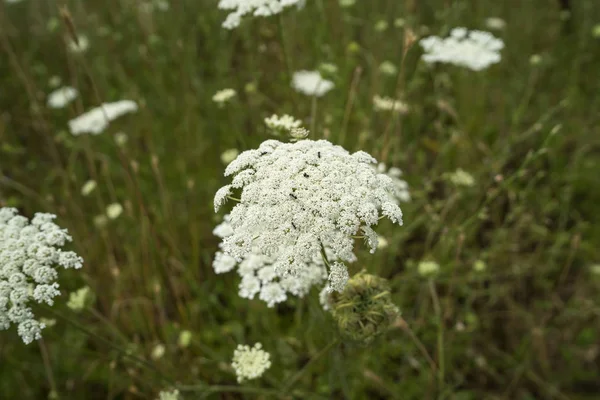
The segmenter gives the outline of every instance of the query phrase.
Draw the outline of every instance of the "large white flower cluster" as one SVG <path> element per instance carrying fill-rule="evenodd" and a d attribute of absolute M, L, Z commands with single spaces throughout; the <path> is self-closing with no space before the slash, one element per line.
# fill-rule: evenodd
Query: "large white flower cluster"
<path fill-rule="evenodd" d="M 284 143 L 274 140 L 262 142 L 258 149 L 243 152 L 226 167 L 225 176 L 233 176 L 232 183 L 221 188 L 215 196 L 215 212 L 230 197 L 233 191 L 240 191 L 239 200 L 229 215 L 227 232 L 222 232 L 221 257 L 231 257 L 225 260 L 218 260 L 215 267 L 223 272 L 234 268 L 235 262 L 251 264 L 253 268 L 258 269 L 255 265 L 270 265 L 273 273 L 283 280 L 307 276 L 307 266 L 318 266 L 319 258 L 327 255 L 329 274 L 329 290 L 342 290 L 348 277 L 344 263 L 356 260 L 353 251 L 355 237 L 363 237 L 373 253 L 377 249 L 378 238 L 372 227 L 385 216 L 395 223 L 402 224 L 402 215 L 394 181 L 388 175 L 378 173 L 374 167 L 376 160 L 368 154 L 361 151 L 351 154 L 341 147 L 324 140 L 304 140 L 294 143 Z M 268 261 L 254 261 L 252 255 L 265 256 Z M 253 291 L 263 290 L 255 282 Z"/>
<path fill-rule="evenodd" d="M 262 343 L 257 343 L 252 347 L 245 345 L 238 345 L 234 353 L 232 364 L 236 374 L 238 382 L 240 383 L 246 380 L 255 379 L 263 375 L 266 370 L 271 367 L 270 354 L 262 349 Z"/>
<path fill-rule="evenodd" d="M 55 296 L 59 295 L 59 285 L 56 281 L 58 274 L 55 268 L 57 264 L 65 268 L 81 268 L 83 260 L 73 252 L 59 250 L 65 243 L 71 239 L 66 230 L 61 228 L 51 221 L 57 216 L 38 212 L 31 221 L 17 214 L 17 210 L 13 208 L 0 208 L 0 330 L 6 330 L 13 324 L 17 325 L 18 334 L 26 344 L 41 337 L 41 331 L 45 326 L 36 319 L 28 304 L 32 300 L 38 303 L 53 304 Z"/>
<path fill-rule="evenodd" d="M 313 71 L 301 70 L 293 73 L 292 86 L 297 92 L 310 96 L 321 97 L 334 88 L 334 84 L 331 80 L 324 79 L 318 71 Z"/>
<path fill-rule="evenodd" d="M 301 6 L 304 1 L 298 0 L 220 0 L 218 7 L 225 10 L 232 10 L 223 23 L 222 26 L 227 29 L 233 29 L 239 26 L 242 18 L 243 17 L 249 14 L 256 16 L 271 16 L 282 12 L 285 7 L 294 5 Z"/>
<path fill-rule="evenodd" d="M 475 30 L 469 31 L 465 28 L 459 27 L 451 30 L 449 37 L 443 38 L 432 36 L 420 40 L 420 45 L 424 49 L 425 53 L 422 58 L 426 63 L 433 63 L 437 62 L 448 63 L 468 68 L 477 71 L 485 69 L 501 60 L 500 50 L 504 49 L 504 42 L 488 32 Z"/>

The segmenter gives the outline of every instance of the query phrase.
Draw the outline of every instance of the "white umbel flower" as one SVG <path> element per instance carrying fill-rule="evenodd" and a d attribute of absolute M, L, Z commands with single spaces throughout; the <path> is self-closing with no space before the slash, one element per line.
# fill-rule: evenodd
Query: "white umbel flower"
<path fill-rule="evenodd" d="M 302 6 L 303 2 L 302 0 L 219 0 L 218 8 L 231 11 L 222 25 L 225 29 L 233 29 L 239 26 L 242 18 L 247 15 L 260 16 L 265 17 L 281 13 L 285 8 L 294 5 Z"/>
<path fill-rule="evenodd" d="M 284 133 L 288 133 L 295 129 L 300 128 L 302 124 L 302 121 L 296 119 L 292 116 L 286 114 L 281 116 L 274 114 L 270 117 L 264 120 L 266 127 L 277 134 Z"/>
<path fill-rule="evenodd" d="M 220 106 L 222 106 L 236 96 L 236 92 L 234 89 L 229 88 L 218 91 L 213 95 L 212 100 Z"/>
<path fill-rule="evenodd" d="M 234 353 L 232 364 L 236 374 L 238 382 L 241 383 L 246 380 L 255 379 L 263 375 L 266 370 L 271 367 L 270 354 L 262 349 L 262 343 L 256 343 L 252 348 L 247 345 L 238 345 Z"/>
<path fill-rule="evenodd" d="M 69 50 L 73 53 L 82 53 L 86 52 L 89 47 L 89 41 L 86 35 L 78 35 L 77 37 L 77 41 L 76 41 L 72 39 L 69 40 L 68 45 Z"/>
<path fill-rule="evenodd" d="M 399 202 L 409 202 L 411 198 L 408 187 L 408 183 L 401 178 L 403 173 L 399 168 L 393 167 L 387 168 L 385 163 L 379 163 L 376 169 L 377 173 L 385 174 L 389 176 L 392 180 L 395 190 L 395 196 Z"/>
<path fill-rule="evenodd" d="M 455 28 L 450 31 L 450 36 L 446 38 L 442 38 L 435 36 L 431 36 L 423 39 L 419 42 L 425 53 L 422 58 L 427 63 L 436 63 L 436 62 L 453 64 L 477 71 L 485 69 L 501 60 L 500 50 L 504 49 L 504 42 L 488 32 L 475 30 L 469 31 L 465 28 Z"/>
<path fill-rule="evenodd" d="M 318 71 L 310 71 L 302 70 L 294 73 L 292 83 L 292 87 L 297 91 L 306 95 L 320 97 L 322 96 L 334 88 L 334 82 L 324 79 Z"/>
<path fill-rule="evenodd" d="M 218 191 L 215 197 L 216 211 L 228 197 L 222 191 L 240 190 L 239 201 L 230 213 L 229 220 L 233 233 L 222 240 L 222 251 L 241 262 L 252 254 L 268 257 L 279 277 L 299 276 L 305 268 L 321 256 L 325 249 L 331 252 L 330 264 L 354 261 L 354 236 L 360 232 L 370 238 L 367 242 L 373 253 L 378 245 L 373 228 L 384 215 L 395 223 L 402 224 L 402 213 L 399 207 L 393 180 L 385 174 L 378 174 L 373 166 L 376 160 L 368 154 L 361 151 L 351 154 L 341 147 L 324 140 L 317 141 L 303 140 L 293 143 L 284 143 L 274 140 L 262 142 L 258 149 L 243 152 L 225 169 L 225 176 L 233 176 L 231 184 Z"/>
<path fill-rule="evenodd" d="M 48 107 L 55 109 L 64 108 L 68 104 L 74 100 L 78 95 L 77 89 L 70 87 L 66 86 L 56 90 L 52 92 L 48 95 L 47 103 Z"/>
<path fill-rule="evenodd" d="M 169 391 L 161 391 L 157 400 L 179 400 L 181 399 L 179 390 L 173 390 Z"/>
<path fill-rule="evenodd" d="M 106 129 L 110 122 L 125 114 L 135 112 L 138 110 L 138 106 L 134 101 L 128 100 L 122 100 L 117 102 L 107 103 L 103 103 L 101 106 L 94 108 L 87 112 L 73 119 L 68 122 L 69 128 L 72 134 L 76 136 L 81 134 L 88 133 L 98 135 Z"/>
<path fill-rule="evenodd" d="M 17 325 L 17 331 L 26 345 L 41 337 L 41 330 L 46 326 L 37 320 L 27 304 L 31 301 L 53 305 L 55 296 L 60 295 L 59 284 L 54 281 L 59 277 L 55 268 L 59 265 L 65 268 L 81 268 L 83 260 L 73 252 L 60 250 L 62 246 L 71 239 L 66 230 L 61 228 L 51 221 L 57 216 L 38 212 L 31 221 L 24 217 L 17 215 L 17 210 L 13 208 L 0 208 L 0 330 L 8 329 L 13 324 Z"/>
<path fill-rule="evenodd" d="M 383 97 L 376 94 L 373 98 L 373 107 L 375 111 L 390 111 L 402 114 L 408 113 L 408 107 L 403 101 L 393 99 L 389 97 Z"/>

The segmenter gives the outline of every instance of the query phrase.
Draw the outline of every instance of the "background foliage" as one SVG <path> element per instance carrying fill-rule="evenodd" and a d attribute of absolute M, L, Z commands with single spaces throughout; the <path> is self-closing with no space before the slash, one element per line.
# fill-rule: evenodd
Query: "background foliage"
<path fill-rule="evenodd" d="M 24 346 L 13 331 L 0 334 L 0 399 L 153 399 L 160 390 L 179 384 L 185 399 L 202 398 L 493 399 L 597 399 L 600 392 L 600 276 L 593 266 L 600 258 L 598 161 L 600 154 L 600 40 L 591 33 L 600 19 L 600 5 L 594 0 L 575 1 L 571 14 L 561 13 L 558 2 L 543 0 L 506 1 L 394 0 L 359 1 L 344 9 L 337 1 L 309 0 L 305 9 L 270 18 L 249 20 L 232 32 L 219 27 L 225 15 L 213 1 L 172 0 L 166 12 L 134 0 L 81 1 L 27 0 L 17 4 L 0 3 L 0 205 L 17 206 L 28 217 L 37 211 L 53 212 L 75 238 L 73 247 L 86 261 L 84 271 L 62 277 L 63 296 L 54 310 L 90 331 L 86 333 L 61 317 L 46 313 L 57 321 L 40 342 Z M 380 226 L 390 245 L 372 255 L 359 243 L 359 262 L 350 268 L 352 274 L 364 269 L 390 280 L 394 299 L 404 318 L 367 347 L 343 342 L 312 363 L 290 392 L 279 389 L 338 335 L 331 317 L 321 309 L 315 292 L 269 310 L 263 302 L 238 298 L 236 274 L 216 276 L 210 266 L 218 241 L 210 231 L 220 219 L 212 211 L 212 196 L 225 181 L 220 154 L 228 148 L 252 149 L 267 137 L 262 119 L 274 113 L 289 113 L 303 119 L 316 138 L 324 137 L 351 150 L 361 149 L 403 170 L 414 200 L 404 206 L 405 227 Z M 498 35 L 506 42 L 502 63 L 477 73 L 445 65 L 430 67 L 420 62 L 420 46 L 405 47 L 407 35 L 445 34 L 454 26 L 485 29 L 485 17 L 502 17 L 508 24 Z M 138 101 L 141 112 L 121 118 L 101 135 L 73 137 L 67 132 L 67 120 L 98 104 L 126 98 Z M 264 378 L 240 388 L 228 363 L 236 344 L 260 341 L 272 355 L 273 365 Z M 290 89 L 290 71 L 318 68 L 323 63 L 336 64 L 335 89 L 316 102 Z M 52 75 L 79 89 L 82 96 L 66 109 L 50 110 L 44 105 Z M 376 94 L 403 97 L 411 111 L 401 118 L 374 112 L 371 99 Z M 92 309 L 76 315 L 65 307 L 67 293 L 86 284 L 97 294 Z M 83 55 L 68 52 L 69 24 L 80 34 L 88 35 L 91 47 Z M 416 266 L 421 259 L 439 262 L 441 273 L 431 282 L 419 276 Z M 210 99 L 215 92 L 231 86 L 239 93 L 233 102 L 221 108 Z M 476 182 L 471 186 L 455 186 L 447 176 L 459 167 L 470 173 Z M 125 206 L 121 217 L 100 225 L 97 219 L 113 201 Z M 88 198 L 81 195 L 81 186 L 93 178 L 99 186 Z M 395 64 L 399 72 L 389 77 L 378 68 L 386 59 Z M 181 346 L 178 338 L 183 329 L 193 332 L 190 346 Z M 114 142 L 116 132 L 126 132 L 129 141 L 121 147 Z M 160 357 L 151 354 L 161 343 L 167 351 Z M 486 262 L 484 271 L 473 270 L 477 259 Z M 60 7 L 68 7 L 70 17 L 60 17 Z M 541 56 L 539 64 L 529 61 L 533 54 Z"/>

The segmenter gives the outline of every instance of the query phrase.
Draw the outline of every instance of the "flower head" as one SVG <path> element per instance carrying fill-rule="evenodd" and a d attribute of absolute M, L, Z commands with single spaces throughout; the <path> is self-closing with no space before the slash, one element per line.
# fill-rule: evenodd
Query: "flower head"
<path fill-rule="evenodd" d="M 52 221 L 57 216 L 38 212 L 31 221 L 17 214 L 17 210 L 13 208 L 0 208 L 0 330 L 8 329 L 12 323 L 17 325 L 17 331 L 22 340 L 27 344 L 41 337 L 41 330 L 46 326 L 37 320 L 27 304 L 31 301 L 53 305 L 55 296 L 60 295 L 59 285 L 56 281 L 58 273 L 55 268 L 59 265 L 65 268 L 81 268 L 83 260 L 73 252 L 60 250 L 62 246 L 71 239 L 66 230 L 61 228 Z"/>
<path fill-rule="evenodd" d="M 47 100 L 48 107 L 56 109 L 57 108 L 63 108 L 77 97 L 78 93 L 77 89 L 67 86 L 56 90 L 50 93 Z"/>
<path fill-rule="evenodd" d="M 84 53 L 89 47 L 89 41 L 86 35 L 78 35 L 76 41 L 72 39 L 69 40 L 68 45 L 69 50 L 73 53 Z"/>
<path fill-rule="evenodd" d="M 166 391 L 161 391 L 159 394 L 158 400 L 179 400 L 180 398 L 180 394 L 179 390 L 174 389 L 176 390 Z"/>
<path fill-rule="evenodd" d="M 262 143 L 257 150 L 245 151 L 226 167 L 225 176 L 233 176 L 232 183 L 220 189 L 215 196 L 215 212 L 219 209 L 233 190 L 241 190 L 240 199 L 229 215 L 230 234 L 223 238 L 221 251 L 241 263 L 247 261 L 251 255 L 257 255 L 248 268 L 269 263 L 279 277 L 292 279 L 305 273 L 307 267 L 326 255 L 332 266 L 329 273 L 334 291 L 342 288 L 344 262 L 354 262 L 354 236 L 360 233 L 373 253 L 377 247 L 377 235 L 372 228 L 383 216 L 401 225 L 402 217 L 393 180 L 388 175 L 377 173 L 373 165 L 377 160 L 362 151 L 351 154 L 341 147 L 326 141 L 301 140 L 295 143 L 283 143 L 273 139 Z M 243 281 L 244 291 L 250 298 L 260 290 L 260 285 L 253 276 Z"/>
<path fill-rule="evenodd" d="M 286 114 L 281 116 L 274 114 L 272 116 L 264 120 L 266 127 L 276 134 L 288 133 L 295 129 L 300 128 L 302 124 L 302 121 L 296 119 L 292 116 Z"/>
<path fill-rule="evenodd" d="M 390 111 L 402 114 L 408 113 L 408 107 L 403 101 L 393 99 L 389 97 L 383 97 L 376 95 L 373 98 L 373 106 L 375 111 Z"/>
<path fill-rule="evenodd" d="M 233 29 L 239 26 L 242 18 L 247 15 L 260 16 L 264 17 L 281 13 L 285 7 L 288 7 L 293 5 L 302 6 L 304 2 L 300 0 L 219 0 L 218 8 L 231 11 L 222 25 L 225 29 Z"/>
<path fill-rule="evenodd" d="M 72 134 L 76 136 L 84 133 L 99 134 L 107 128 L 110 122 L 125 114 L 138 111 L 138 106 L 134 101 L 128 100 L 122 100 L 111 103 L 103 103 L 101 106 L 94 108 L 87 112 L 73 119 L 68 122 L 69 128 Z"/>
<path fill-rule="evenodd" d="M 504 46 L 503 41 L 495 37 L 488 32 L 474 30 L 469 32 L 466 28 L 455 28 L 450 31 L 450 36 L 446 38 L 442 38 L 435 36 L 430 36 L 421 40 L 420 45 L 424 49 L 425 53 L 422 58 L 426 63 L 433 63 L 437 62 L 448 63 L 468 68 L 477 71 L 485 69 L 501 60 L 500 51 Z"/>
<path fill-rule="evenodd" d="M 255 379 L 263 375 L 263 374 L 271 365 L 270 354 L 262 349 L 262 343 L 256 343 L 252 348 L 247 345 L 238 345 L 234 353 L 232 364 L 236 374 L 238 382 L 240 383 L 246 380 Z"/>
<path fill-rule="evenodd" d="M 218 91 L 213 95 L 212 100 L 220 106 L 222 106 L 236 96 L 236 92 L 234 89 L 229 88 Z"/>
<path fill-rule="evenodd" d="M 306 95 L 320 97 L 324 95 L 334 87 L 334 82 L 324 79 L 318 71 L 310 71 L 302 70 L 294 73 L 292 83 L 292 87 L 297 91 Z"/>

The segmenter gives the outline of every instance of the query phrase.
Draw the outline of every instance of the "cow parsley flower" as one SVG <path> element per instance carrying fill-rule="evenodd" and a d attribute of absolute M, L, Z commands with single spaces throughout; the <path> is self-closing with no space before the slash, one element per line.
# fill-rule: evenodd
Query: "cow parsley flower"
<path fill-rule="evenodd" d="M 318 71 L 310 71 L 302 70 L 294 73 L 292 83 L 292 87 L 297 91 L 306 95 L 320 97 L 330 91 L 334 86 L 334 82 L 324 79 Z"/>
<path fill-rule="evenodd" d="M 41 338 L 41 330 L 46 326 L 37 320 L 28 304 L 31 300 L 53 306 L 55 296 L 60 295 L 59 284 L 55 282 L 58 276 L 56 266 L 59 265 L 64 268 L 81 268 L 83 260 L 73 252 L 59 249 L 67 242 L 72 240 L 65 229 L 62 229 L 51 221 L 57 216 L 38 212 L 31 221 L 17 214 L 17 210 L 13 208 L 0 208 L 0 330 L 6 330 L 13 324 L 17 325 L 17 332 L 26 344 Z"/>
<path fill-rule="evenodd" d="M 166 391 L 161 391 L 157 400 L 179 400 L 181 399 L 179 390 L 174 389 L 176 390 Z"/>
<path fill-rule="evenodd" d="M 403 173 L 400 169 L 395 167 L 387 168 L 385 163 L 379 163 L 376 169 L 377 173 L 383 174 L 387 174 L 391 178 L 395 191 L 395 196 L 399 202 L 409 202 L 411 198 L 409 191 L 407 182 L 401 179 Z"/>
<path fill-rule="evenodd" d="M 501 31 L 501 30 L 505 29 L 506 25 L 506 22 L 502 19 L 498 17 L 490 17 L 485 20 L 485 24 L 488 29 Z"/>
<path fill-rule="evenodd" d="M 69 128 L 72 134 L 76 136 L 81 134 L 88 133 L 98 135 L 106 129 L 110 122 L 125 114 L 135 112 L 138 110 L 138 106 L 134 101 L 128 100 L 122 100 L 117 102 L 107 103 L 103 103 L 101 106 L 94 108 L 87 112 L 73 119 L 68 122 Z"/>
<path fill-rule="evenodd" d="M 59 108 L 63 108 L 77 97 L 78 93 L 77 89 L 70 87 L 66 86 L 56 90 L 52 92 L 48 95 L 47 103 L 48 107 L 56 109 Z"/>
<path fill-rule="evenodd" d="M 330 285 L 335 291 L 343 286 L 342 263 L 355 261 L 353 250 L 355 236 L 363 237 L 373 253 L 377 247 L 377 235 L 372 228 L 384 216 L 395 223 L 403 224 L 393 179 L 387 175 L 377 173 L 373 165 L 377 161 L 363 150 L 350 155 L 346 150 L 327 141 L 302 140 L 295 143 L 283 143 L 272 139 L 262 143 L 257 150 L 245 151 L 226 167 L 225 176 L 233 176 L 232 183 L 220 189 L 215 196 L 215 212 L 225 203 L 233 190 L 240 191 L 239 201 L 229 215 L 230 234 L 223 239 L 220 250 L 240 263 L 249 262 L 248 269 L 270 263 L 278 277 L 294 279 L 307 273 L 306 268 L 321 257 L 329 269 Z M 251 297 L 261 289 L 259 276 L 243 277 L 241 295 Z M 251 254 L 267 258 L 268 262 L 255 257 L 248 262 Z M 271 290 L 265 296 L 272 297 L 275 291 Z"/>
<path fill-rule="evenodd" d="M 84 35 L 78 35 L 77 37 L 77 41 L 70 39 L 68 43 L 68 49 L 73 53 L 82 53 L 86 52 L 89 47 L 89 39 Z"/>
<path fill-rule="evenodd" d="M 281 117 L 275 114 L 272 115 L 272 116 L 264 120 L 266 127 L 276 134 L 288 133 L 295 129 L 300 128 L 302 124 L 302 121 L 296 119 L 292 116 L 285 114 Z"/>
<path fill-rule="evenodd" d="M 450 31 L 450 36 L 446 38 L 442 38 L 435 36 L 431 36 L 423 39 L 419 42 L 425 53 L 422 58 L 427 63 L 433 63 L 437 62 L 448 63 L 468 68 L 477 71 L 485 69 L 501 60 L 500 50 L 504 48 L 504 42 L 488 32 L 474 30 L 469 32 L 466 28 L 455 28 Z"/>
<path fill-rule="evenodd" d="M 252 347 L 245 345 L 238 345 L 234 353 L 232 364 L 239 384 L 246 380 L 255 379 L 263 375 L 266 370 L 271 367 L 270 354 L 262 349 L 262 343 L 257 343 Z"/>
<path fill-rule="evenodd" d="M 265 17 L 281 13 L 285 7 L 296 5 L 300 8 L 305 3 L 301 0 L 219 0 L 218 8 L 231 11 L 222 25 L 225 29 L 233 29 L 239 26 L 242 18 L 247 15 L 260 16 Z"/>
<path fill-rule="evenodd" d="M 393 99 L 389 97 L 383 97 L 376 95 L 373 98 L 373 107 L 375 111 L 390 111 L 402 114 L 408 113 L 408 107 L 403 101 Z"/>
<path fill-rule="evenodd" d="M 212 100 L 220 106 L 222 107 L 225 103 L 229 102 L 232 98 L 236 96 L 236 92 L 234 89 L 228 88 L 218 91 L 213 95 Z"/>

